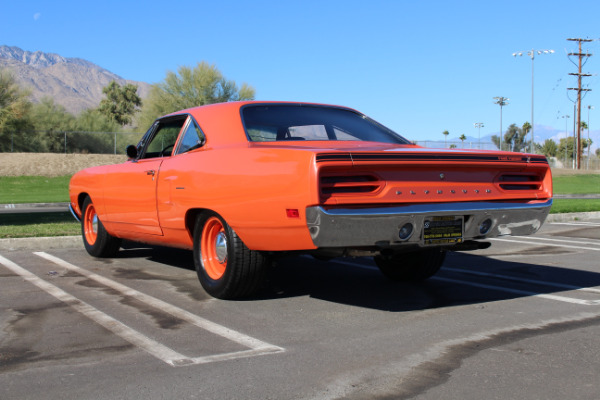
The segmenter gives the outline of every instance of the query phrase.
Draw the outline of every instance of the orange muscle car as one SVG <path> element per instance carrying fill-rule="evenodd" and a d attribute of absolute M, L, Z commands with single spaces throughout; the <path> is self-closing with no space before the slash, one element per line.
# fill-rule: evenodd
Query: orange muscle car
<path fill-rule="evenodd" d="M 280 254 L 302 252 L 325 258 L 343 256 L 372 256 L 383 274 L 394 280 L 421 280 L 438 272 L 448 251 L 471 250 L 490 246 L 480 240 L 503 235 L 531 235 L 541 227 L 552 204 L 552 180 L 547 160 L 541 155 L 493 151 L 427 149 L 414 144 L 357 111 L 343 107 L 301 103 L 269 102 L 233 102 L 186 109 L 158 119 L 137 145 L 127 147 L 128 162 L 85 169 L 74 175 L 70 184 L 70 204 L 73 214 L 81 220 L 84 248 L 94 257 L 111 257 L 119 250 L 121 239 L 191 249 L 199 280 L 208 293 L 221 299 L 248 296 L 259 289 L 270 260 Z"/>

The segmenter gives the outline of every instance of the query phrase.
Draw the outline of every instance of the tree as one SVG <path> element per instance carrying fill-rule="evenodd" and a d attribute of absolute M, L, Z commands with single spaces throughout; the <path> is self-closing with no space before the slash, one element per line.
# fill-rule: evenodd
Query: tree
<path fill-rule="evenodd" d="M 531 131 L 532 127 L 530 123 L 529 122 L 525 122 L 522 127 L 521 130 L 523 135 L 523 139 L 524 143 L 528 143 L 526 139 L 529 132 Z M 528 146 L 529 148 L 528 150 L 532 152 L 533 152 L 533 147 L 531 141 Z M 525 149 L 526 148 L 522 149 L 525 150 Z"/>
<path fill-rule="evenodd" d="M 515 152 L 519 152 L 523 150 L 525 146 L 525 137 L 526 133 L 523 129 L 516 126 L 516 124 L 511 124 L 508 128 L 504 140 L 507 145 L 508 143 L 508 148 Z"/>
<path fill-rule="evenodd" d="M 113 79 L 107 86 L 103 88 L 103 92 L 107 97 L 100 102 L 98 109 L 100 113 L 115 121 L 122 126 L 130 124 L 134 115 L 143 102 L 137 93 L 138 85 L 128 84 L 121 86 Z"/>
<path fill-rule="evenodd" d="M 495 146 L 499 149 L 503 148 L 502 147 L 501 144 L 501 140 L 499 136 L 497 135 L 492 135 L 491 139 Z"/>
<path fill-rule="evenodd" d="M 466 139 L 466 138 L 465 134 L 460 134 L 462 135 L 458 138 L 460 139 L 462 144 L 462 148 L 464 148 L 464 142 Z"/>
<path fill-rule="evenodd" d="M 548 157 L 556 157 L 558 149 L 558 147 L 555 141 L 551 139 L 546 139 L 541 149 L 541 153 Z"/>
<path fill-rule="evenodd" d="M 10 151 L 15 149 L 15 143 L 17 144 L 16 150 L 25 150 L 29 141 L 28 134 L 24 133 L 31 129 L 30 122 L 28 115 L 31 108 L 31 103 L 28 99 L 29 93 L 19 87 L 14 78 L 9 71 L 0 69 L 0 151 Z"/>
<path fill-rule="evenodd" d="M 574 153 L 574 139 L 572 136 L 567 138 L 561 138 L 558 147 L 557 157 L 567 165 L 568 161 L 573 159 Z"/>
<path fill-rule="evenodd" d="M 205 62 L 200 62 L 193 68 L 181 66 L 176 73 L 169 71 L 163 82 L 153 85 L 148 96 L 145 100 L 137 124 L 142 127 L 148 127 L 158 117 L 179 110 L 214 103 L 254 99 L 255 93 L 254 88 L 244 83 L 239 89 L 234 80 L 227 80 L 216 67 Z"/>
<path fill-rule="evenodd" d="M 516 124 L 511 124 L 508 128 L 502 140 L 498 135 L 492 135 L 492 141 L 499 149 L 506 148 L 510 150 L 510 151 L 519 152 L 524 150 L 526 146 L 525 138 L 528 132 L 531 128 L 531 126 L 527 121 L 522 128 L 517 127 Z"/>
<path fill-rule="evenodd" d="M 44 97 L 39 104 L 33 104 L 30 113 L 31 124 L 35 133 L 35 139 L 31 144 L 32 149 L 39 152 L 53 152 L 64 151 L 64 131 L 70 131 L 74 129 L 76 119 L 73 115 L 66 111 L 64 107 L 55 103 L 53 99 L 49 97 Z"/>
<path fill-rule="evenodd" d="M 450 131 L 446 130 L 441 133 L 444 135 L 445 145 L 444 147 L 446 148 L 447 146 L 447 138 L 449 134 L 449 132 Z"/>

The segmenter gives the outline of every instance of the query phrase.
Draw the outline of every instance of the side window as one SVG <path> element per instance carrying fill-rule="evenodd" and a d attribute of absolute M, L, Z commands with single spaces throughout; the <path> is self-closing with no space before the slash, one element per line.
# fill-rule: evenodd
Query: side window
<path fill-rule="evenodd" d="M 142 159 L 160 157 L 167 157 L 171 155 L 182 127 L 187 119 L 187 117 L 181 118 L 171 119 L 164 121 L 159 121 L 157 130 L 147 147 L 142 157 Z"/>
<path fill-rule="evenodd" d="M 181 141 L 177 150 L 176 154 L 179 154 L 196 149 L 204 145 L 205 140 L 205 136 L 196 123 L 191 117 L 189 120 L 190 121 L 184 133 Z"/>

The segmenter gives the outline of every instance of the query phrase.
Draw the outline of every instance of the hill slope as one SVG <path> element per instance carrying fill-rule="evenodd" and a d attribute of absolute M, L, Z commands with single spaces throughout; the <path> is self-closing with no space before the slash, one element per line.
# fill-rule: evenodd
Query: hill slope
<path fill-rule="evenodd" d="M 120 85 L 131 83 L 138 86 L 138 93 L 143 99 L 149 93 L 150 85 L 146 83 L 126 80 L 115 74 L 88 61 L 77 58 L 66 58 L 56 54 L 38 51 L 34 52 L 25 51 L 17 47 L 0 45 L 0 68 L 9 69 L 19 84 L 31 91 L 31 101 L 40 102 L 43 97 L 51 97 L 56 103 L 65 107 L 69 112 L 76 114 L 88 108 L 96 108 L 104 96 L 101 89 L 113 80 L 117 81 Z"/>

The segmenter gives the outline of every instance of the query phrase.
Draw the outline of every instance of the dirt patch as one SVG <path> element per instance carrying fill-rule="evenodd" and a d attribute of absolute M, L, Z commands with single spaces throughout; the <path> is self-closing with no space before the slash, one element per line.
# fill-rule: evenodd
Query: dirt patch
<path fill-rule="evenodd" d="M 552 174 L 554 177 L 559 176 L 583 175 L 591 174 L 596 175 L 600 175 L 600 170 L 584 170 L 586 169 L 577 170 L 565 168 L 552 168 Z"/>
<path fill-rule="evenodd" d="M 56 176 L 72 175 L 82 169 L 93 166 L 121 163 L 127 160 L 125 155 L 85 154 L 61 154 L 39 153 L 0 153 L 0 176 L 47 176 L 51 177 Z"/>

